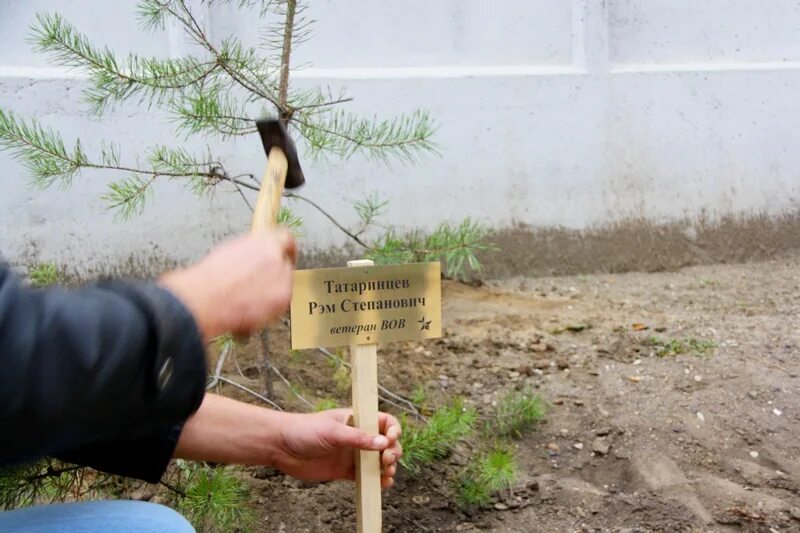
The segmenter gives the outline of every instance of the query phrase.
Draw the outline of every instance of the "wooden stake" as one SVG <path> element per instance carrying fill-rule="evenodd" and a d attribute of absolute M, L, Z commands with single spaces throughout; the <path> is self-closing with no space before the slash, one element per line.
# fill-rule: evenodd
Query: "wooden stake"
<path fill-rule="evenodd" d="M 374 435 L 378 435 L 378 390 L 377 367 L 377 344 L 354 344 L 350 346 L 351 362 L 352 397 L 355 427 Z M 357 451 L 355 459 L 356 463 L 356 501 L 357 533 L 380 533 L 382 529 L 380 454 L 376 451 Z M 347 267 L 366 267 L 375 265 L 372 260 L 356 260 L 347 262 Z"/>

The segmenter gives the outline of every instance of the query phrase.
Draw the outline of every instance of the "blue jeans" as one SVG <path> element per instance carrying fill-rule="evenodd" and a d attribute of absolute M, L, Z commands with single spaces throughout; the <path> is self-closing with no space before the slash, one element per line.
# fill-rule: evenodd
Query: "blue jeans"
<path fill-rule="evenodd" d="M 96 533 L 100 532 L 129 533 L 195 533 L 194 528 L 185 518 L 175 511 L 165 506 L 139 501 L 117 500 L 113 501 L 97 501 L 36 506 L 10 511 L 0 512 L 0 532 L 41 533 Z"/>

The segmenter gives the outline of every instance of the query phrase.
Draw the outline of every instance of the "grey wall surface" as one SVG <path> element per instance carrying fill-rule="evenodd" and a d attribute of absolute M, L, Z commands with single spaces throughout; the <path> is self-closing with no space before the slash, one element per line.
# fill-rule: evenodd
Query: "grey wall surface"
<path fill-rule="evenodd" d="M 633 218 L 657 223 L 753 213 L 780 215 L 800 208 L 800 4 L 795 0 L 602 0 L 523 0 L 495 2 L 472 0 L 313 0 L 309 14 L 317 20 L 314 37 L 296 52 L 295 86 L 320 85 L 346 89 L 355 100 L 346 107 L 355 112 L 386 117 L 425 106 L 437 120 L 440 156 L 428 157 L 416 165 L 388 167 L 356 156 L 348 161 L 307 162 L 307 194 L 345 222 L 356 223 L 347 202 L 375 190 L 391 202 L 385 221 L 421 227 L 470 215 L 500 229 L 521 223 L 535 228 L 558 227 L 582 230 Z M 143 216 L 116 225 L 100 199 L 111 176 L 102 172 L 81 174 L 69 190 L 31 190 L 21 166 L 0 151 L 0 251 L 13 261 L 50 260 L 88 271 L 112 264 L 145 264 L 193 259 L 224 235 L 247 228 L 249 213 L 234 191 L 221 190 L 211 199 L 196 200 L 180 183 L 162 182 Z M 128 104 L 100 120 L 88 114 L 79 94 L 86 83 L 78 74 L 52 66 L 25 41 L 36 12 L 56 9 L 97 42 L 119 50 L 163 57 L 192 53 L 177 28 L 143 38 L 135 19 L 135 1 L 0 0 L 0 105 L 62 132 L 67 140 L 82 139 L 90 152 L 107 139 L 122 144 L 130 161 L 148 145 L 167 142 L 197 149 L 212 146 L 235 172 L 261 173 L 265 159 L 255 137 L 228 144 L 212 139 L 177 140 L 165 114 Z M 260 36 L 252 17 L 221 5 L 198 8 L 214 39 L 233 33 L 254 44 Z M 307 249 L 327 250 L 345 241 L 322 217 L 298 204 L 297 209 L 306 220 L 304 242 Z"/>

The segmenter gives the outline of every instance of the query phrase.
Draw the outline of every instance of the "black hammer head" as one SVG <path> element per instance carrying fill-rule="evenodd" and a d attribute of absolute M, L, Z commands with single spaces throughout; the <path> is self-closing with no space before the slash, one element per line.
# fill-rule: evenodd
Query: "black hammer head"
<path fill-rule="evenodd" d="M 277 146 L 285 153 L 288 163 L 288 168 L 285 185 L 287 189 L 295 188 L 303 185 L 305 181 L 303 172 L 301 168 L 295 146 L 282 122 L 277 119 L 258 119 L 256 125 L 259 133 L 267 156 L 272 148 Z"/>

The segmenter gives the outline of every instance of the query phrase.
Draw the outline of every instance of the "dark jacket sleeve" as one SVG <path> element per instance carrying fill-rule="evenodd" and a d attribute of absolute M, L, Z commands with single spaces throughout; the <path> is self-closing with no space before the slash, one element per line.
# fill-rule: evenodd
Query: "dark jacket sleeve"
<path fill-rule="evenodd" d="M 206 373 L 204 350 L 200 333 L 191 315 L 171 293 L 151 283 L 105 283 L 78 290 L 35 289 L 24 286 L 8 267 L 0 264 L 0 465 L 24 461 L 48 455 L 70 457 L 111 472 L 152 479 L 155 470 L 164 469 L 179 434 L 181 423 L 198 408 L 203 396 Z M 126 448 L 123 443 L 140 445 Z"/>
<path fill-rule="evenodd" d="M 157 483 L 161 478 L 171 459 L 183 426 L 181 423 L 151 431 L 143 435 L 131 435 L 121 440 L 110 442 L 103 442 L 85 445 L 77 449 L 58 452 L 55 457 L 67 462 L 91 467 L 104 472 L 141 479 L 151 483 Z"/>

